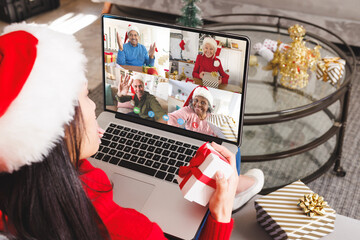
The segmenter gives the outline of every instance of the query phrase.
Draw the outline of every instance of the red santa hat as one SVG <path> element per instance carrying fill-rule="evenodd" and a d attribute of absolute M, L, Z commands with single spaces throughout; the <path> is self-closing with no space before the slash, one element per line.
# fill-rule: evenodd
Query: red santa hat
<path fill-rule="evenodd" d="M 203 41 L 202 48 L 203 50 L 206 44 L 210 44 L 214 49 L 214 58 L 217 51 L 217 41 L 210 37 L 205 37 Z"/>
<path fill-rule="evenodd" d="M 212 109 L 213 105 L 213 99 L 212 95 L 208 89 L 207 87 L 203 86 L 198 86 L 194 88 L 185 102 L 183 106 L 188 106 L 190 102 L 190 100 L 194 99 L 197 96 L 201 96 L 207 99 L 208 100 L 211 107 Z"/>
<path fill-rule="evenodd" d="M 131 30 L 132 31 L 136 31 L 140 37 L 140 32 L 138 28 L 136 26 L 129 24 L 128 27 L 127 31 L 125 35 L 124 43 L 126 43 L 127 39 L 128 41 L 128 36 Z"/>
<path fill-rule="evenodd" d="M 13 24 L 5 27 L 4 32 L 0 37 L 0 170 L 10 172 L 17 170 L 22 166 L 41 161 L 64 135 L 64 125 L 68 123 L 73 119 L 75 107 L 78 103 L 78 95 L 86 82 L 85 70 L 86 60 L 79 42 L 71 35 L 64 34 L 51 30 L 45 26 L 21 23 L 22 24 Z"/>
<path fill-rule="evenodd" d="M 132 76 L 133 82 L 136 79 L 141 81 L 144 85 L 145 88 L 145 86 L 144 79 L 142 74 L 141 73 L 137 73 Z M 133 95 L 132 98 L 133 100 L 135 97 L 135 89 L 133 88 L 133 84 L 130 85 L 130 90 Z"/>

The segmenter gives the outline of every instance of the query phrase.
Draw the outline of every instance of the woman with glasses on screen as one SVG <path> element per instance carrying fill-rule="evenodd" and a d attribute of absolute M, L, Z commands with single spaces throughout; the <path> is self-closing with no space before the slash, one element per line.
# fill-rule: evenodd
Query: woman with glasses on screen
<path fill-rule="evenodd" d="M 206 87 L 202 86 L 197 86 L 191 93 L 181 109 L 168 114 L 169 118 L 168 124 L 174 126 L 179 127 L 183 127 L 188 130 L 199 132 L 205 134 L 222 138 L 225 138 L 220 129 L 214 125 L 207 121 L 207 119 L 211 114 L 213 110 L 213 98 L 210 92 Z"/>

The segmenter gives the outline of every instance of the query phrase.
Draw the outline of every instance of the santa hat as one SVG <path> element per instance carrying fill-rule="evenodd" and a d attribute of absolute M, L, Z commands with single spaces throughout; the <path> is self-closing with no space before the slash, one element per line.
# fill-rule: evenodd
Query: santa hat
<path fill-rule="evenodd" d="M 202 46 L 202 48 L 203 50 L 206 44 L 210 44 L 214 49 L 214 53 L 216 53 L 217 49 L 217 44 L 216 40 L 212 39 L 214 38 L 207 37 L 205 38 L 204 38 Z"/>
<path fill-rule="evenodd" d="M 73 119 L 75 107 L 78 103 L 78 95 L 86 82 L 85 69 L 86 59 L 80 44 L 72 35 L 68 35 L 53 31 L 42 25 L 20 23 L 5 27 L 4 32 L 0 37 L 0 169 L 10 172 L 17 170 L 22 166 L 41 161 L 64 135 L 64 125 L 68 123 Z"/>
<path fill-rule="evenodd" d="M 141 73 L 137 73 L 132 76 L 133 81 L 136 79 L 142 81 L 142 82 L 145 86 L 144 79 L 144 78 L 142 74 Z M 132 98 L 133 100 L 135 96 L 135 90 L 132 85 L 131 83 L 130 88 L 130 90 L 133 95 Z"/>
<path fill-rule="evenodd" d="M 130 31 L 136 31 L 140 37 L 140 32 L 138 28 L 136 26 L 129 24 L 128 27 L 127 31 L 125 35 L 125 39 L 124 42 L 125 44 L 128 38 L 128 34 L 129 36 Z"/>
<path fill-rule="evenodd" d="M 213 98 L 210 92 L 207 87 L 203 86 L 196 86 L 198 87 L 194 88 L 185 102 L 183 106 L 188 106 L 190 102 L 190 100 L 194 99 L 197 96 L 201 96 L 207 99 L 209 102 L 211 109 L 213 106 Z"/>

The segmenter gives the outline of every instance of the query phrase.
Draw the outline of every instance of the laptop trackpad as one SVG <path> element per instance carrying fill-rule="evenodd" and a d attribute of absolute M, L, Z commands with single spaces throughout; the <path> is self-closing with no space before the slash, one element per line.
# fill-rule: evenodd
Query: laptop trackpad
<path fill-rule="evenodd" d="M 149 197 L 155 186 L 151 184 L 143 182 L 139 180 L 122 175 L 118 174 L 113 174 L 111 178 L 114 185 L 113 194 L 114 192 L 114 201 L 119 205 L 126 208 L 133 208 L 139 211 L 141 211 L 144 205 Z"/>

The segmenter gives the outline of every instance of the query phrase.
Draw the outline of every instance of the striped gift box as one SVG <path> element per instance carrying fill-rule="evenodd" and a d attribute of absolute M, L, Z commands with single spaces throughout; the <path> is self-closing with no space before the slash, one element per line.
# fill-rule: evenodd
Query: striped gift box
<path fill-rule="evenodd" d="M 221 114 L 211 114 L 207 119 L 208 122 L 217 126 L 224 135 L 226 139 L 230 140 L 231 141 L 237 141 L 238 131 L 238 127 L 232 117 L 223 115 Z"/>
<path fill-rule="evenodd" d="M 332 58 L 328 57 L 324 57 L 317 65 L 316 74 L 316 78 L 325 82 L 331 82 L 329 83 L 335 86 L 336 85 L 340 85 L 340 81 L 344 74 L 345 67 L 346 61 L 338 57 Z"/>
<path fill-rule="evenodd" d="M 295 182 L 267 195 L 255 200 L 255 206 L 257 214 L 257 221 L 274 240 L 290 239 L 309 240 L 319 239 L 334 231 L 334 224 L 336 216 L 336 212 L 328 206 L 324 208 L 326 213 L 322 216 L 317 215 L 309 218 L 297 204 L 299 199 L 306 194 L 313 193 L 305 184 L 300 181 Z"/>
<path fill-rule="evenodd" d="M 204 86 L 214 88 L 218 88 L 219 84 L 219 74 L 216 72 L 204 72 L 204 75 L 202 79 L 202 82 Z"/>

